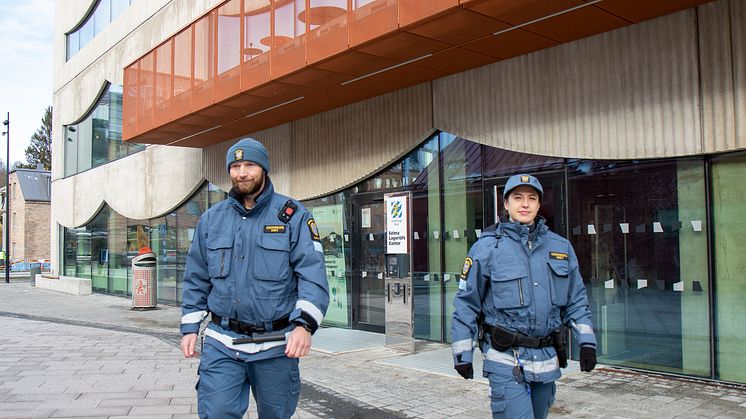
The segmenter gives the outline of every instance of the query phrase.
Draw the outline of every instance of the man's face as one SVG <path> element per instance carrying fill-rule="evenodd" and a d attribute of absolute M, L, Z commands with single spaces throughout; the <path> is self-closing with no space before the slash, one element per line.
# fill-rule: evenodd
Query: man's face
<path fill-rule="evenodd" d="M 531 224 L 537 216 L 540 205 L 540 199 L 538 191 L 530 186 L 523 185 L 515 188 L 511 191 L 504 203 L 505 208 L 508 212 L 512 220 L 524 224 Z"/>
<path fill-rule="evenodd" d="M 230 177 L 233 185 L 237 192 L 243 195 L 252 195 L 260 191 L 263 184 L 264 170 L 257 164 L 250 161 L 240 161 L 231 164 L 229 170 Z"/>

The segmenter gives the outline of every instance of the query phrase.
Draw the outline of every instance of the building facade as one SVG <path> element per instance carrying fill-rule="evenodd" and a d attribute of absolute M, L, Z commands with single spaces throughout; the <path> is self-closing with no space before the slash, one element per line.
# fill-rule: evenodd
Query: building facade
<path fill-rule="evenodd" d="M 129 294 L 131 257 L 146 243 L 158 254 L 159 300 L 178 304 L 184 262 L 199 215 L 224 197 L 231 184 L 225 171 L 224 152 L 238 138 L 250 135 L 264 142 L 273 160 L 272 180 L 278 191 L 301 199 L 312 210 L 322 235 L 332 302 L 325 322 L 330 325 L 389 333 L 394 327 L 388 316 L 391 301 L 409 301 L 413 338 L 447 342 L 452 303 L 464 257 L 483 230 L 500 216 L 501 191 L 508 176 L 518 172 L 536 173 L 547 191 L 541 213 L 556 232 L 569 238 L 576 249 L 591 303 L 602 363 L 740 383 L 746 382 L 740 362 L 746 334 L 738 324 L 744 312 L 746 265 L 740 251 L 745 236 L 746 110 L 746 3 L 736 0 L 664 2 L 624 1 L 418 1 L 412 0 L 298 1 L 75 1 L 56 11 L 54 121 L 53 153 L 52 256 L 55 269 L 67 275 L 91 278 L 96 291 Z M 392 252 L 387 204 L 391 196 L 407 197 L 406 251 Z"/>
<path fill-rule="evenodd" d="M 50 172 L 45 170 L 21 169 L 14 169 L 9 175 L 10 203 L 10 247 L 10 257 L 13 262 L 47 262 L 50 258 L 50 231 L 48 227 L 50 218 L 51 181 Z M 5 209 L 3 205 L 3 225 L 5 225 Z M 5 235 L 1 239 L 5 241 Z"/>

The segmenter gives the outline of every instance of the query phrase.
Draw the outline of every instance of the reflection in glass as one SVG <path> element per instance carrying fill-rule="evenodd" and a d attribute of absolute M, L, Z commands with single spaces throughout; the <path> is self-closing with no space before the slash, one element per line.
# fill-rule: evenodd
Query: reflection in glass
<path fill-rule="evenodd" d="M 709 373 L 708 329 L 701 324 L 702 316 L 708 309 L 706 294 L 706 272 L 691 268 L 707 266 L 705 236 L 692 235 L 688 217 L 704 218 L 704 177 L 702 161 L 644 163 L 604 161 L 569 161 L 569 200 L 571 240 L 578 256 L 581 273 L 589 289 L 589 297 L 597 334 L 599 361 L 612 364 L 702 375 Z M 682 264 L 682 256 L 689 260 Z"/>

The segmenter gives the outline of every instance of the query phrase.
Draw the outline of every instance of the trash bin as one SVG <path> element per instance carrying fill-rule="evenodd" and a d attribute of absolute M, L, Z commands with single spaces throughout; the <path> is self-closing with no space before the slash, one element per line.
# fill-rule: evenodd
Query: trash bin
<path fill-rule="evenodd" d="M 132 261 L 132 310 L 144 310 L 157 308 L 157 287 L 156 268 L 157 262 L 155 254 L 149 249 L 143 249 Z"/>
<path fill-rule="evenodd" d="M 30 282 L 31 286 L 35 286 L 35 283 L 36 275 L 41 274 L 41 266 L 39 265 L 37 266 L 33 266 L 29 268 Z"/>

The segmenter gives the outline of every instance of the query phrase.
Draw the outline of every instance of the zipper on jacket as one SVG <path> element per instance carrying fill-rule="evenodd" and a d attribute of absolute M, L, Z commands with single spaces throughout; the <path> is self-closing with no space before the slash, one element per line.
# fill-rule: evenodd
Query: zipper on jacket
<path fill-rule="evenodd" d="M 532 250 L 532 241 L 530 240 L 529 239 L 528 244 L 529 250 Z"/>
<path fill-rule="evenodd" d="M 522 287 L 522 278 L 518 278 L 519 296 L 520 301 L 520 305 L 523 306 L 524 304 L 524 297 Z"/>

